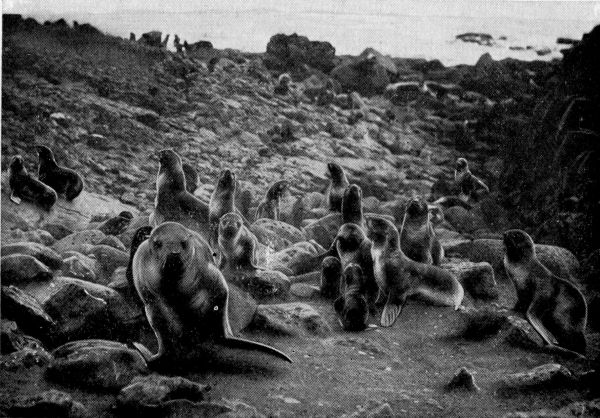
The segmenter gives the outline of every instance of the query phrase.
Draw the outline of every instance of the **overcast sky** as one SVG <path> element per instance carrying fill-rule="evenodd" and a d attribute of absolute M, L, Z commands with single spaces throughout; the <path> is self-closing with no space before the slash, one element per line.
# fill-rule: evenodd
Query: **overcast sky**
<path fill-rule="evenodd" d="M 19 13 L 28 14 L 45 13 L 107 13 L 127 10 L 201 11 L 208 8 L 233 8 L 240 10 L 251 8 L 271 8 L 292 10 L 325 10 L 330 11 L 341 10 L 360 13 L 365 1 L 369 2 L 369 10 L 380 9 L 381 13 L 398 12 L 405 14 L 430 15 L 434 14 L 476 16 L 504 16 L 542 19 L 600 21 L 600 1 L 560 1 L 546 0 L 544 5 L 540 5 L 541 1 L 485 0 L 312 0 L 137 0 L 103 0 L 99 1 L 81 0 L 2 0 L 3 13 Z"/>

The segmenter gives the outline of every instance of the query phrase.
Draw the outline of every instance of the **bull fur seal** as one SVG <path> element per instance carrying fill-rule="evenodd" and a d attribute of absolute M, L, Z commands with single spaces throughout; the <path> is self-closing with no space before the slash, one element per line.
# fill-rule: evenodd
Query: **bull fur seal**
<path fill-rule="evenodd" d="M 536 256 L 534 243 L 531 237 L 523 230 L 507 230 L 503 236 L 505 251 L 504 264 L 507 274 L 515 285 L 518 301 L 514 309 L 518 312 L 524 314 L 527 320 L 550 348 L 566 349 L 578 353 L 585 354 L 586 342 L 584 333 L 587 320 L 587 305 L 583 294 L 570 282 L 554 275 L 542 264 Z"/>
<path fill-rule="evenodd" d="M 157 152 L 159 160 L 159 169 L 156 183 L 157 193 L 155 201 L 155 210 L 151 217 L 151 225 L 157 226 L 166 221 L 178 222 L 200 233 L 204 237 L 209 237 L 209 206 L 197 198 L 186 190 L 186 182 L 181 159 L 172 149 L 164 149 Z"/>
<path fill-rule="evenodd" d="M 11 191 L 10 200 L 18 204 L 23 200 L 37 204 L 46 210 L 49 211 L 55 203 L 57 199 L 57 194 L 53 189 L 30 175 L 24 165 L 22 156 L 17 155 L 12 158 L 9 168 L 9 186 Z"/>
<path fill-rule="evenodd" d="M 39 180 L 55 190 L 58 195 L 64 195 L 66 200 L 70 201 L 76 198 L 82 191 L 84 186 L 84 182 L 81 176 L 74 170 L 64 167 L 58 165 L 50 148 L 39 144 L 36 148 L 38 153 L 39 161 L 38 176 Z"/>
<path fill-rule="evenodd" d="M 148 239 L 141 244 L 135 254 L 133 262 L 133 277 L 135 287 L 145 306 L 146 316 L 158 340 L 158 352 L 152 355 L 146 348 L 139 344 L 135 345 L 145 357 L 151 367 L 157 367 L 172 359 L 184 356 L 201 343 L 216 343 L 231 347 L 261 351 L 291 362 L 287 355 L 269 346 L 243 339 L 234 337 L 228 318 L 228 309 L 229 291 L 226 281 L 214 262 L 212 250 L 206 241 L 198 234 L 177 223 L 165 222 L 154 229 Z"/>
<path fill-rule="evenodd" d="M 401 240 L 400 242 L 402 251 L 412 260 L 427 264 L 439 265 L 444 256 L 444 251 L 434 231 L 428 206 L 424 199 L 419 197 L 415 197 L 409 201 L 406 208 L 401 229 Z"/>
<path fill-rule="evenodd" d="M 350 263 L 345 268 L 342 275 L 342 284 L 343 290 L 341 295 L 334 303 L 334 307 L 339 316 L 340 323 L 343 329 L 347 331 L 362 331 L 366 328 L 369 317 L 369 308 L 367 300 L 365 296 L 367 293 L 365 278 L 362 269 L 358 264 Z"/>
<path fill-rule="evenodd" d="M 263 200 L 256 209 L 256 214 L 255 219 L 267 218 L 275 220 L 280 220 L 280 200 L 288 189 L 289 185 L 287 181 L 282 180 L 274 183 L 268 190 Z"/>
<path fill-rule="evenodd" d="M 350 184 L 342 167 L 336 163 L 330 162 L 327 165 L 331 180 L 326 192 L 327 199 L 329 210 L 336 212 L 341 212 L 342 204 L 342 200 L 346 189 Z"/>
<path fill-rule="evenodd" d="M 459 191 L 459 197 L 465 202 L 471 199 L 476 201 L 484 195 L 489 193 L 489 188 L 482 180 L 472 174 L 468 166 L 468 161 L 464 158 L 458 158 L 456 163 L 455 176 L 455 184 Z"/>
<path fill-rule="evenodd" d="M 385 327 L 393 326 L 408 298 L 415 296 L 431 304 L 445 306 L 452 306 L 456 310 L 461 304 L 464 294 L 464 290 L 456 278 L 449 272 L 440 268 L 410 260 L 402 251 L 400 245 L 400 234 L 392 222 L 383 218 L 369 218 L 367 222 L 368 236 L 372 242 L 371 251 L 375 278 L 380 290 L 380 297 L 387 298 L 382 314 L 380 324 Z"/>

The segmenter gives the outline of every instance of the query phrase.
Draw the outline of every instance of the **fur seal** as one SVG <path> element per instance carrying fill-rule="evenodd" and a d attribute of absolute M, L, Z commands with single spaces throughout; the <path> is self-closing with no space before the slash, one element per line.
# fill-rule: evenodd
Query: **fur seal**
<path fill-rule="evenodd" d="M 362 331 L 366 328 L 369 317 L 369 307 L 365 295 L 367 291 L 365 279 L 362 269 L 358 264 L 350 263 L 345 268 L 342 275 L 342 281 L 343 291 L 340 297 L 334 303 L 334 307 L 340 318 L 339 319 L 342 328 L 347 331 Z"/>
<path fill-rule="evenodd" d="M 290 89 L 290 84 L 292 80 L 290 75 L 287 73 L 283 73 L 278 77 L 278 81 L 276 86 L 274 88 L 274 93 L 278 95 L 287 95 Z"/>
<path fill-rule="evenodd" d="M 531 237 L 523 230 L 507 230 L 503 236 L 505 251 L 504 264 L 507 274 L 515 285 L 518 301 L 514 309 L 523 314 L 535 330 L 550 347 L 557 347 L 584 354 L 586 349 L 586 342 L 584 333 L 587 320 L 587 305 L 583 294 L 570 282 L 553 275 L 539 260 L 536 255 L 534 243 Z"/>
<path fill-rule="evenodd" d="M 331 256 L 327 256 L 323 261 L 321 265 L 320 292 L 323 297 L 336 300 L 340 295 L 340 290 L 341 284 L 340 282 L 342 273 L 340 260 L 338 258 Z"/>
<path fill-rule="evenodd" d="M 9 186 L 11 190 L 10 200 L 18 204 L 23 200 L 37 204 L 46 210 L 49 211 L 55 203 L 57 199 L 57 194 L 53 189 L 40 181 L 34 178 L 29 174 L 24 165 L 22 156 L 17 155 L 12 158 L 9 168 Z"/>
<path fill-rule="evenodd" d="M 394 324 L 408 298 L 416 296 L 431 304 L 445 306 L 452 306 L 456 310 L 461 304 L 464 294 L 464 290 L 454 275 L 444 269 L 410 260 L 402 251 L 400 245 L 400 234 L 392 222 L 383 218 L 372 218 L 367 221 L 368 236 L 372 242 L 371 253 L 375 278 L 380 290 L 380 297 L 387 297 L 380 321 L 382 326 L 388 327 Z"/>
<path fill-rule="evenodd" d="M 50 148 L 39 144 L 36 148 L 38 153 L 39 161 L 38 176 L 39 180 L 54 189 L 58 195 L 64 195 L 68 201 L 75 199 L 82 191 L 84 186 L 84 182 L 81 176 L 74 170 L 64 167 L 58 165 Z"/>
<path fill-rule="evenodd" d="M 150 226 L 142 226 L 136 230 L 133 236 L 130 249 L 130 255 L 128 265 L 126 271 L 126 278 L 129 285 L 131 289 L 134 289 L 133 274 L 133 260 L 136 252 L 139 247 L 144 241 L 148 239 L 151 233 L 153 228 Z"/>
<path fill-rule="evenodd" d="M 329 210 L 336 212 L 341 212 L 342 206 L 342 200 L 346 189 L 350 184 L 342 167 L 336 163 L 330 162 L 327 165 L 331 180 L 326 192 L 327 199 Z"/>
<path fill-rule="evenodd" d="M 424 199 L 419 197 L 414 197 L 408 203 L 403 220 L 401 230 L 401 249 L 410 259 L 427 264 L 431 264 L 439 266 L 444 256 L 444 251 L 434 231 L 428 206 Z"/>
<path fill-rule="evenodd" d="M 138 344 L 138 348 L 145 356 L 151 367 L 160 366 L 163 362 L 185 356 L 199 344 L 206 343 L 218 343 L 231 347 L 261 351 L 291 362 L 288 356 L 272 347 L 233 336 L 228 316 L 229 290 L 226 281 L 214 262 L 212 250 L 206 241 L 198 234 L 177 223 L 165 222 L 154 229 L 148 239 L 141 244 L 135 254 L 133 262 L 133 276 L 135 287 L 145 306 L 146 315 L 158 341 L 158 352 L 152 356 L 145 347 Z"/>
<path fill-rule="evenodd" d="M 233 211 L 220 217 L 218 225 L 218 246 L 220 254 L 220 268 L 226 275 L 238 271 L 255 271 L 258 262 L 256 252 L 258 244 L 256 238 L 248 229 L 244 224 L 241 216 Z"/>
<path fill-rule="evenodd" d="M 151 225 L 157 226 L 166 221 L 178 222 L 198 232 L 204 237 L 209 237 L 209 206 L 197 198 L 186 190 L 186 182 L 181 159 L 172 149 L 164 149 L 157 152 L 160 164 L 156 183 L 157 193 L 155 201 L 155 210 L 151 217 Z"/>
<path fill-rule="evenodd" d="M 455 184 L 459 191 L 459 196 L 463 201 L 467 201 L 470 199 L 477 200 L 484 195 L 489 193 L 489 188 L 482 180 L 472 174 L 469 169 L 467 160 L 464 158 L 458 158 L 456 162 L 455 175 Z"/>
<path fill-rule="evenodd" d="M 267 218 L 272 219 L 277 221 L 280 220 L 280 200 L 288 189 L 289 185 L 287 181 L 282 180 L 274 183 L 268 190 L 263 200 L 256 209 L 255 219 Z"/>

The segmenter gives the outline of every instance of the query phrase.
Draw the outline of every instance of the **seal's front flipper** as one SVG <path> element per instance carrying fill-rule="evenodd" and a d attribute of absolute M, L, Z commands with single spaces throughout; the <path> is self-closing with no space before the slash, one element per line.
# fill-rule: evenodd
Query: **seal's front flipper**
<path fill-rule="evenodd" d="M 10 196 L 10 200 L 14 203 L 18 205 L 21 204 L 22 201 L 21 198 L 20 198 L 14 194 L 14 191 Z"/>
<path fill-rule="evenodd" d="M 380 323 L 382 327 L 389 327 L 393 325 L 397 319 L 401 312 L 406 300 L 406 296 L 404 295 L 401 297 L 396 296 L 393 290 L 391 290 L 386 303 L 383 309 L 381 318 Z"/>
<path fill-rule="evenodd" d="M 240 338 L 234 337 L 228 337 L 223 340 L 223 344 L 229 347 L 254 351 L 260 351 L 274 356 L 284 360 L 290 363 L 293 361 L 284 353 L 270 346 L 260 343 Z"/>
<path fill-rule="evenodd" d="M 147 363 L 153 360 L 157 355 L 153 355 L 149 350 L 149 349 L 142 344 L 137 342 L 132 342 L 131 344 L 135 350 L 136 349 L 139 352 Z"/>

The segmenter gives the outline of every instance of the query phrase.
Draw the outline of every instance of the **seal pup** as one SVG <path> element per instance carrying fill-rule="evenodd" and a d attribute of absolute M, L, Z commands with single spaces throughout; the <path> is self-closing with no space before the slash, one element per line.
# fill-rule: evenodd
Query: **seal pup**
<path fill-rule="evenodd" d="M 515 229 L 506 231 L 503 235 L 505 250 L 504 264 L 507 275 L 511 278 L 517 293 L 518 301 L 514 309 L 525 316 L 527 320 L 550 348 L 557 347 L 585 355 L 586 342 L 584 333 L 587 321 L 587 303 L 582 293 L 570 282 L 554 275 L 540 262 L 536 255 L 534 243 L 531 237 L 522 230 Z"/>
<path fill-rule="evenodd" d="M 414 197 L 409 202 L 406 208 L 401 228 L 401 249 L 410 259 L 427 264 L 431 264 L 439 266 L 444 256 L 444 251 L 435 233 L 431 220 L 431 216 L 429 208 L 425 200 L 419 197 Z"/>
<path fill-rule="evenodd" d="M 464 158 L 457 158 L 454 178 L 456 186 L 459 191 L 459 198 L 466 202 L 470 199 L 477 201 L 481 197 L 490 191 L 487 185 L 480 179 L 472 174 L 468 166 L 468 161 Z"/>
<path fill-rule="evenodd" d="M 270 186 L 262 202 L 257 206 L 255 219 L 267 218 L 272 219 L 277 221 L 280 220 L 280 200 L 288 189 L 289 183 L 284 180 L 276 182 Z"/>
<path fill-rule="evenodd" d="M 226 169 L 220 175 L 215 188 L 209 200 L 209 219 L 211 231 L 210 245 L 216 246 L 220 218 L 225 214 L 235 211 L 235 203 L 236 179 L 235 173 L 228 169 Z"/>
<path fill-rule="evenodd" d="M 343 329 L 347 331 L 362 331 L 367 328 L 367 324 L 369 317 L 369 308 L 367 300 L 364 295 L 367 293 L 365 278 L 361 267 L 355 263 L 350 263 L 345 268 L 342 275 L 342 282 L 343 290 L 341 295 L 334 303 L 334 308 L 339 316 L 339 321 Z"/>
<path fill-rule="evenodd" d="M 209 206 L 187 191 L 185 177 L 180 156 L 171 149 L 164 149 L 157 152 L 159 160 L 159 167 L 156 184 L 157 194 L 155 200 L 155 209 L 150 218 L 151 225 L 157 226 L 166 221 L 178 222 L 200 233 L 204 237 L 209 237 Z"/>
<path fill-rule="evenodd" d="M 257 252 L 258 242 L 256 238 L 244 224 L 241 216 L 233 211 L 220 217 L 218 224 L 218 247 L 220 255 L 219 268 L 227 275 L 237 272 L 243 272 L 256 271 L 258 261 Z"/>
<path fill-rule="evenodd" d="M 38 175 L 39 180 L 50 187 L 55 190 L 58 195 L 64 195 L 67 201 L 71 201 L 81 194 L 84 186 L 84 182 L 81 176 L 74 170 L 64 167 L 58 165 L 50 148 L 42 145 L 36 146 L 39 160 Z"/>
<path fill-rule="evenodd" d="M 170 361 L 185 356 L 197 346 L 203 343 L 220 344 L 231 347 L 261 351 L 291 362 L 290 358 L 280 351 L 269 346 L 243 339 L 234 337 L 228 317 L 229 290 L 226 281 L 214 262 L 213 253 L 206 240 L 196 233 L 177 223 L 165 222 L 154 229 L 148 239 L 142 242 L 135 254 L 133 262 L 133 277 L 135 287 L 144 304 L 147 318 L 156 336 L 158 343 L 158 352 L 152 355 L 147 349 L 140 344 L 135 345 L 148 361 L 150 367 L 159 367 Z"/>
<path fill-rule="evenodd" d="M 330 183 L 326 191 L 326 195 L 329 209 L 334 212 L 341 212 L 342 204 L 342 200 L 346 189 L 350 184 L 342 167 L 335 163 L 331 162 L 327 164 L 330 177 Z"/>
<path fill-rule="evenodd" d="M 53 189 L 42 182 L 32 177 L 25 168 L 23 159 L 21 155 L 16 155 L 11 160 L 9 167 L 9 186 L 11 191 L 10 200 L 19 205 L 22 199 L 39 205 L 46 210 L 49 211 L 55 203 L 57 199 L 57 194 Z"/>
<path fill-rule="evenodd" d="M 400 234 L 392 222 L 384 218 L 373 218 L 367 220 L 368 237 L 372 242 L 371 253 L 375 278 L 380 290 L 380 297 L 387 298 L 380 320 L 381 326 L 388 327 L 393 325 L 400 313 L 408 298 L 417 297 L 433 305 L 452 306 L 456 310 L 461 304 L 464 294 L 463 288 L 454 275 L 443 269 L 411 260 L 402 252 L 400 244 Z"/>

